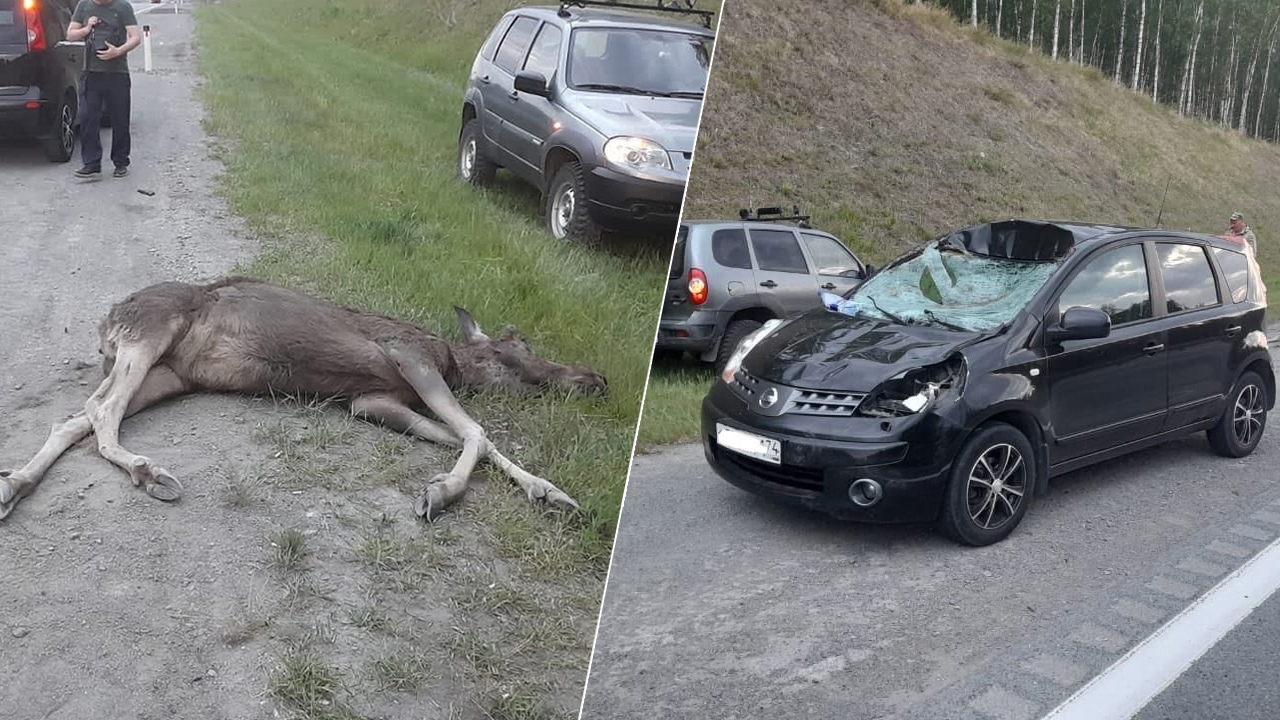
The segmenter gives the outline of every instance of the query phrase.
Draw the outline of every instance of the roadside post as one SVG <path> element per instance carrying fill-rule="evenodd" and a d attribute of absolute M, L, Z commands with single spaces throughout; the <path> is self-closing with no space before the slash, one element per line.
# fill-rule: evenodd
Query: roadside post
<path fill-rule="evenodd" d="M 152 54 L 150 25 L 143 25 L 143 39 L 144 61 L 144 71 L 148 73 L 152 72 Z"/>

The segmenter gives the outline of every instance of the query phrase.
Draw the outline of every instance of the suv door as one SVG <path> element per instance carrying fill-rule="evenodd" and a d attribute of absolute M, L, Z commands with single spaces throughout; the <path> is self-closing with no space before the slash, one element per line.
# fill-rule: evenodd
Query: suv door
<path fill-rule="evenodd" d="M 756 289 L 764 304 L 780 316 L 789 315 L 819 306 L 818 286 L 794 232 L 790 229 L 770 228 L 749 228 L 748 232 L 756 266 L 754 274 Z"/>
<path fill-rule="evenodd" d="M 542 147 L 550 135 L 557 108 L 548 98 L 514 91 L 514 87 L 509 97 L 509 111 L 503 129 L 504 137 L 503 144 L 534 173 L 542 175 Z M 520 68 L 520 72 L 538 73 L 547 79 L 549 86 L 555 78 L 560 62 L 564 34 L 562 28 L 550 22 L 544 22 L 534 38 L 527 56 Z"/>
<path fill-rule="evenodd" d="M 866 268 L 845 246 L 832 236 L 811 231 L 801 230 L 800 236 L 811 263 L 815 267 L 818 277 L 819 289 L 841 295 L 845 294 L 861 284 Z"/>
<path fill-rule="evenodd" d="M 539 19 L 517 14 L 499 44 L 489 71 L 479 78 L 484 107 L 482 124 L 486 135 L 492 142 L 495 159 L 499 164 L 509 165 L 517 158 L 505 141 L 506 135 L 505 124 L 510 118 L 515 74 L 524 61 L 534 34 L 539 24 Z M 513 167 L 517 172 L 523 168 Z"/>
<path fill-rule="evenodd" d="M 1221 412 L 1224 399 L 1235 379 L 1231 369 L 1232 349 L 1243 326 L 1243 312 L 1232 304 L 1223 306 L 1223 295 L 1232 296 L 1220 292 L 1217 275 L 1203 245 L 1185 240 L 1162 240 L 1154 244 L 1164 292 L 1166 313 L 1178 323 L 1169 325 L 1168 341 L 1169 369 L 1168 397 L 1169 413 L 1166 429 L 1174 429 L 1216 416 Z M 1240 259 L 1247 269 L 1247 260 L 1240 254 Z"/>
<path fill-rule="evenodd" d="M 1112 330 L 1107 338 L 1061 342 L 1061 347 L 1045 346 L 1049 394 L 1049 418 L 1053 433 L 1051 464 L 1056 465 L 1159 433 L 1165 425 L 1169 363 L 1165 326 L 1153 317 L 1151 277 L 1155 262 L 1148 264 L 1143 244 L 1137 242 L 1097 252 L 1084 259 L 1044 312 L 1046 326 L 1058 322 L 1064 311 L 1077 305 L 1099 309 L 1111 316 Z"/>

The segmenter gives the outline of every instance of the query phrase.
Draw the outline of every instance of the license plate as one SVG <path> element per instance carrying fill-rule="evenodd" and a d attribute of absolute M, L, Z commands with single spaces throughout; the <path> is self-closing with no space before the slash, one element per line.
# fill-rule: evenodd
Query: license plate
<path fill-rule="evenodd" d="M 780 466 L 781 444 L 779 440 L 773 439 L 742 431 L 717 423 L 716 428 L 718 446 L 749 457 Z"/>

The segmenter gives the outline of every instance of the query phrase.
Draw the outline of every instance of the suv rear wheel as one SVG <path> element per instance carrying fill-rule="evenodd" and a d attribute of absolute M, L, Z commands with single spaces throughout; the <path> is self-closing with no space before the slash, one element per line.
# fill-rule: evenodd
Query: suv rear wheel
<path fill-rule="evenodd" d="M 458 164 L 459 178 L 465 183 L 482 187 L 492 184 L 496 175 L 497 165 L 486 157 L 482 148 L 480 126 L 478 119 L 471 119 L 464 126 L 459 139 Z"/>
<path fill-rule="evenodd" d="M 76 122 L 77 112 L 75 95 L 66 95 L 61 100 L 56 110 L 54 127 L 51 136 L 45 141 L 44 146 L 45 153 L 50 161 L 61 163 L 68 162 L 73 155 L 76 133 Z"/>
<path fill-rule="evenodd" d="M 603 230 L 589 215 L 587 208 L 587 198 L 584 175 L 581 165 L 576 161 L 568 161 L 558 169 L 550 185 L 546 198 L 545 212 L 548 231 L 556 238 L 588 243 L 599 242 Z"/>
<path fill-rule="evenodd" d="M 731 321 L 727 326 L 719 346 L 714 366 L 717 374 L 722 373 L 730 357 L 742 339 L 762 326 L 762 323 L 755 320 L 743 318 Z"/>

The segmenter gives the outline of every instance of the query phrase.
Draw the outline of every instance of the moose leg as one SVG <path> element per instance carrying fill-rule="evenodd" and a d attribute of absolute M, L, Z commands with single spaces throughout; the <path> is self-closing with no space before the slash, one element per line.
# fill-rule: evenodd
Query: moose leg
<path fill-rule="evenodd" d="M 57 459 L 69 449 L 92 433 L 93 427 L 86 414 L 82 411 L 62 422 L 54 425 L 48 438 L 36 455 L 22 469 L 15 471 L 0 471 L 0 521 L 8 516 L 19 501 L 33 491 Z M 148 373 L 143 385 L 131 400 L 125 414 L 128 417 L 152 405 L 185 392 L 187 386 L 167 367 L 157 366 Z"/>
<path fill-rule="evenodd" d="M 86 403 L 85 412 L 97 437 L 99 453 L 109 461 L 128 472 L 135 486 L 141 486 L 150 496 L 163 501 L 177 500 L 183 490 L 180 483 L 169 473 L 156 465 L 148 458 L 130 452 L 119 446 L 119 427 L 130 404 L 141 388 L 161 353 L 158 348 L 145 344 L 120 346 L 115 362 L 109 375 Z"/>

